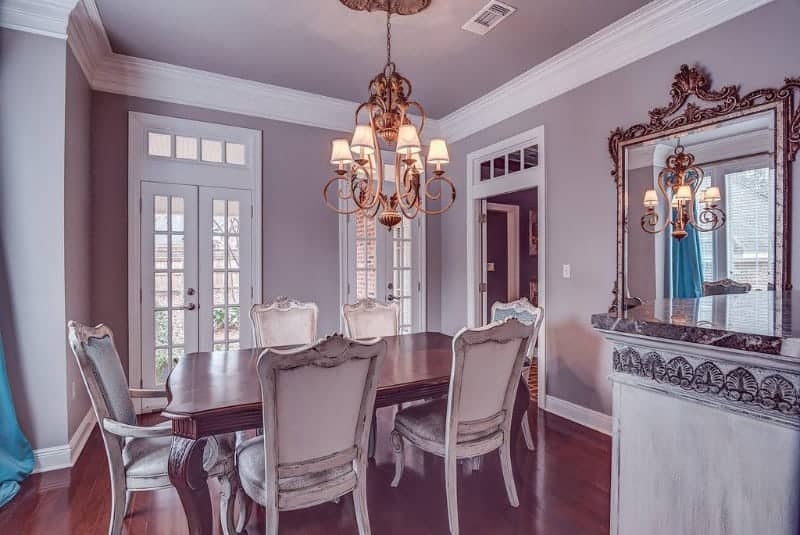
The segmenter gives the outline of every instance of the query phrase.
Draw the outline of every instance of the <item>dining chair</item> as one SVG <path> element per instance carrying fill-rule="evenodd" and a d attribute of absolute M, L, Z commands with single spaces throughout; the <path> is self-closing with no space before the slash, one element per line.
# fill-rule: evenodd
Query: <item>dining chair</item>
<path fill-rule="evenodd" d="M 374 408 L 379 372 L 388 345 L 381 339 L 354 341 L 334 334 L 311 347 L 289 350 L 267 349 L 260 355 L 257 366 L 262 393 L 263 435 L 244 442 L 237 448 L 237 464 L 242 487 L 247 495 L 266 509 L 266 535 L 277 535 L 279 511 L 302 509 L 333 500 L 352 492 L 359 535 L 370 535 L 366 490 L 367 448 L 371 415 Z"/>
<path fill-rule="evenodd" d="M 527 389 L 529 380 L 531 367 L 534 361 L 534 352 L 539 330 L 544 316 L 543 308 L 534 306 L 527 298 L 523 297 L 517 300 L 506 303 L 496 301 L 491 307 L 491 321 L 500 321 L 510 318 L 515 318 L 523 323 L 534 325 L 534 330 L 529 342 L 528 348 L 522 370 L 522 377 L 523 383 Z M 535 450 L 528 418 L 528 410 L 526 409 L 522 417 L 522 426 L 523 436 L 528 450 Z"/>
<path fill-rule="evenodd" d="M 455 535 L 459 532 L 457 497 L 457 460 L 470 459 L 498 450 L 509 503 L 513 507 L 518 507 L 519 503 L 512 469 L 510 451 L 510 434 L 513 406 L 519 382 L 519 378 L 529 339 L 532 335 L 534 327 L 512 319 L 473 329 L 462 329 L 453 339 L 451 380 L 447 399 L 439 399 L 408 407 L 397 412 L 391 437 L 395 460 L 395 474 L 391 487 L 398 487 L 404 468 L 404 441 L 445 459 L 445 482 L 450 532 Z"/>
<path fill-rule="evenodd" d="M 355 304 L 343 304 L 342 309 L 346 335 L 354 339 L 394 336 L 399 335 L 399 306 L 396 302 L 384 303 L 371 298 L 358 300 Z"/>
<path fill-rule="evenodd" d="M 271 303 L 253 305 L 250 312 L 256 346 L 261 348 L 294 345 L 313 344 L 317 338 L 317 320 L 319 313 L 318 304 L 311 302 L 303 302 L 285 297 L 279 297 Z"/>
<path fill-rule="evenodd" d="M 156 490 L 171 487 L 168 471 L 168 461 L 172 438 L 171 422 L 150 426 L 138 426 L 132 398 L 166 398 L 166 391 L 154 389 L 129 389 L 119 356 L 114 343 L 112 330 L 104 324 L 92 327 L 71 320 L 68 324 L 69 343 L 76 358 L 97 419 L 105 447 L 111 480 L 112 507 L 108 533 L 114 535 L 121 534 L 123 521 L 133 492 Z M 216 477 L 220 483 L 220 517 L 223 534 L 230 535 L 236 533 L 233 516 L 234 510 L 234 496 L 238 483 L 234 462 L 234 444 L 232 436 L 209 437 L 204 450 L 203 467 L 210 477 Z"/>

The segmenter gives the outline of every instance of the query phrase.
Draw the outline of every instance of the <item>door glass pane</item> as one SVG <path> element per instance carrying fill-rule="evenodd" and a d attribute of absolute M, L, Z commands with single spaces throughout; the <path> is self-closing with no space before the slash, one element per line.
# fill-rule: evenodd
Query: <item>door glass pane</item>
<path fill-rule="evenodd" d="M 184 268 L 184 238 L 183 234 L 171 234 L 171 263 L 172 269 L 181 270 Z"/>
<path fill-rule="evenodd" d="M 189 159 L 196 160 L 198 155 L 198 146 L 197 139 L 192 137 L 176 136 L 175 139 L 175 146 L 176 158 L 183 159 Z"/>
<path fill-rule="evenodd" d="M 239 272 L 228 272 L 228 304 L 239 304 Z"/>
<path fill-rule="evenodd" d="M 238 236 L 232 236 L 228 238 L 228 269 L 239 269 L 239 257 L 240 253 L 239 244 L 239 240 Z"/>
<path fill-rule="evenodd" d="M 184 201 L 182 197 L 176 197 L 174 195 L 171 199 L 171 230 L 174 232 L 184 232 Z"/>
<path fill-rule="evenodd" d="M 171 368 L 170 367 L 167 349 L 155 349 L 155 368 L 156 384 L 164 384 Z"/>
<path fill-rule="evenodd" d="M 168 269 L 168 236 L 165 234 L 154 234 L 154 268 L 158 270 Z"/>
<path fill-rule="evenodd" d="M 164 134 L 153 132 L 148 132 L 148 154 L 152 156 L 166 157 L 168 158 L 172 156 L 171 147 L 171 142 L 172 136 L 168 134 Z"/>
<path fill-rule="evenodd" d="M 182 272 L 176 272 L 172 274 L 172 307 L 178 306 L 179 307 L 184 305 L 184 276 Z"/>
<path fill-rule="evenodd" d="M 213 305 L 225 305 L 225 271 L 215 271 L 213 274 Z"/>
<path fill-rule="evenodd" d="M 216 307 L 213 309 L 212 316 L 213 340 L 216 342 L 225 340 L 226 313 L 226 309 L 222 307 Z"/>
<path fill-rule="evenodd" d="M 240 318 L 240 309 L 238 306 L 228 307 L 228 330 L 227 334 L 229 340 L 239 340 Z"/>
<path fill-rule="evenodd" d="M 225 231 L 225 200 L 213 200 L 212 207 L 212 232 L 216 234 L 223 234 Z"/>
<path fill-rule="evenodd" d="M 239 223 L 240 207 L 238 201 L 228 201 L 228 221 L 227 232 L 230 234 L 239 234 Z"/>
<path fill-rule="evenodd" d="M 154 311 L 155 342 L 156 346 L 167 346 L 169 343 L 169 323 L 167 311 Z"/>
<path fill-rule="evenodd" d="M 158 232 L 163 232 L 167 231 L 168 212 L 167 197 L 165 196 L 156 195 L 154 198 L 154 230 Z"/>
<path fill-rule="evenodd" d="M 218 163 L 222 163 L 222 141 L 203 139 L 201 143 L 201 156 L 203 161 Z"/>
<path fill-rule="evenodd" d="M 178 310 L 172 310 L 171 314 L 172 342 L 174 344 L 184 344 L 184 324 L 185 314 L 184 310 L 180 309 Z"/>
<path fill-rule="evenodd" d="M 169 302 L 168 275 L 165 273 L 154 273 L 154 307 L 169 307 Z"/>
<path fill-rule="evenodd" d="M 243 165 L 245 164 L 245 148 L 244 144 L 227 142 L 226 145 L 226 162 L 230 164 Z"/>
<path fill-rule="evenodd" d="M 224 236 L 212 236 L 212 245 L 213 267 L 215 269 L 225 269 L 225 240 Z"/>

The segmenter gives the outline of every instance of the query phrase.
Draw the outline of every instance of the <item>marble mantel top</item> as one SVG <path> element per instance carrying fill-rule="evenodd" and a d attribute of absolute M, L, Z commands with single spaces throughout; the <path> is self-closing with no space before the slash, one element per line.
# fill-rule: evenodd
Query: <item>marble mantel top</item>
<path fill-rule="evenodd" d="M 627 311 L 622 319 L 607 313 L 592 315 L 592 324 L 595 329 L 729 348 L 766 354 L 800 357 L 800 291 L 784 292 L 754 291 L 746 294 L 713 296 L 690 299 L 658 299 Z"/>

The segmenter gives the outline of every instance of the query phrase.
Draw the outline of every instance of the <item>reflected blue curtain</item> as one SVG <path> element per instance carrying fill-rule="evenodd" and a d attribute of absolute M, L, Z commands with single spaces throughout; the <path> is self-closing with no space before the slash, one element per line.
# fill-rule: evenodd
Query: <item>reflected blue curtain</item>
<path fill-rule="evenodd" d="M 687 236 L 680 240 L 671 237 L 672 281 L 672 298 L 686 298 L 703 297 L 702 285 L 703 281 L 703 275 L 700 246 L 697 230 L 691 225 L 686 225 Z M 693 207 L 695 220 L 697 219 L 697 209 Z M 674 211 L 673 216 L 678 217 Z"/>
<path fill-rule="evenodd" d="M 19 428 L 6 372 L 2 343 L 0 339 L 0 508 L 9 502 L 16 494 L 20 487 L 19 483 L 33 471 L 34 462 L 33 453 L 29 443 Z"/>

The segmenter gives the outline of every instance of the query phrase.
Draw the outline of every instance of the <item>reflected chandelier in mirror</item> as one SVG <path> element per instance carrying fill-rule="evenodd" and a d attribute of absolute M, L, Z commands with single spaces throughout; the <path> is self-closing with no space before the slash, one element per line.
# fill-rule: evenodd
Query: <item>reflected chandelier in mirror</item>
<path fill-rule="evenodd" d="M 774 177 L 769 204 L 775 215 L 769 226 L 774 241 L 769 254 L 775 263 L 769 267 L 770 281 L 764 288 L 779 291 L 791 289 L 791 184 L 792 164 L 800 147 L 800 78 L 786 78 L 783 87 L 761 89 L 741 95 L 739 85 L 730 85 L 713 90 L 709 77 L 697 67 L 682 65 L 671 86 L 669 104 L 649 111 L 649 122 L 612 130 L 608 142 L 617 194 L 617 277 L 614 285 L 617 289 L 611 311 L 623 316 L 625 307 L 617 307 L 618 300 L 629 302 L 628 258 L 629 248 L 628 213 L 628 173 L 637 167 L 631 162 L 641 147 L 649 148 L 652 155 L 661 154 L 660 159 L 651 159 L 636 178 L 641 193 L 633 192 L 639 200 L 644 193 L 645 212 L 640 225 L 651 235 L 665 229 L 672 223 L 675 242 L 683 241 L 684 233 L 692 227 L 698 230 L 722 229 L 712 234 L 724 249 L 725 235 L 730 233 L 731 209 L 741 208 L 741 194 L 737 199 L 727 198 L 725 181 L 738 188 L 745 176 L 733 177 L 733 171 L 720 173 L 719 159 L 706 157 L 699 165 L 689 157 L 697 154 L 693 148 L 700 141 L 707 141 L 721 135 L 712 132 L 729 131 L 738 136 L 744 122 L 761 124 L 773 138 L 759 146 L 758 153 L 744 150 L 734 155 L 740 160 L 768 153 L 770 162 L 766 165 L 768 182 Z M 668 288 L 670 274 L 669 251 L 660 246 L 661 242 L 646 244 L 648 258 L 656 253 L 656 272 L 649 275 L 650 282 L 655 276 L 656 298 L 669 296 L 663 288 Z M 725 262 L 724 258 L 714 258 L 713 270 L 707 270 L 708 277 L 719 273 Z M 702 170 L 712 164 L 716 167 L 714 180 L 703 180 Z M 681 215 L 671 213 L 676 199 L 685 207 Z M 666 156 L 668 169 L 657 179 Z M 693 146 L 681 146 L 681 140 L 691 138 Z M 684 184 L 676 178 L 682 171 Z M 661 199 L 656 190 L 661 188 Z"/>

